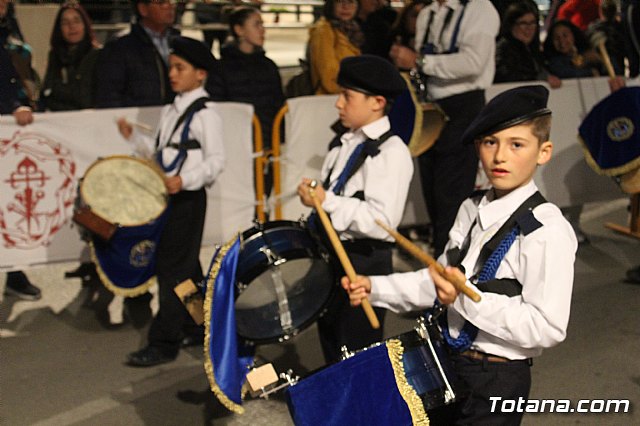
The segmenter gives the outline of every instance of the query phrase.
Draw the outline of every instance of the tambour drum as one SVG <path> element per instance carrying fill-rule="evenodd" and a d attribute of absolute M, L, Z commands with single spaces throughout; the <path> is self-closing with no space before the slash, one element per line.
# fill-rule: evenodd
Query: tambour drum
<path fill-rule="evenodd" d="M 101 280 L 106 287 L 117 295 L 129 297 L 144 293 L 154 282 L 157 248 L 167 215 L 168 197 L 163 174 L 152 164 L 144 160 L 126 156 L 113 156 L 96 161 L 86 170 L 79 187 L 79 196 L 74 219 L 91 233 L 91 251 Z"/>
<path fill-rule="evenodd" d="M 275 221 L 257 225 L 244 232 L 242 238 L 242 246 L 238 261 L 235 309 L 237 332 L 243 339 L 256 343 L 266 343 L 286 340 L 314 322 L 322 313 L 337 286 L 334 270 L 327 252 L 323 246 L 312 236 L 303 223 L 287 221 Z"/>
<path fill-rule="evenodd" d="M 414 330 L 389 339 L 352 354 L 347 354 L 344 360 L 320 370 L 288 388 L 289 410 L 296 425 L 313 425 L 321 412 L 324 424 L 358 424 L 377 425 L 400 424 L 422 424 L 426 422 L 427 411 L 455 401 L 456 378 L 444 347 L 440 340 L 429 335 L 424 324 L 420 323 Z"/>
<path fill-rule="evenodd" d="M 162 173 L 149 162 L 132 157 L 124 156 L 114 156 L 98 160 L 88 168 L 80 184 L 80 198 L 82 203 L 88 206 L 94 214 L 111 223 L 125 227 L 143 225 L 156 219 L 163 213 L 167 206 L 167 192 Z"/>

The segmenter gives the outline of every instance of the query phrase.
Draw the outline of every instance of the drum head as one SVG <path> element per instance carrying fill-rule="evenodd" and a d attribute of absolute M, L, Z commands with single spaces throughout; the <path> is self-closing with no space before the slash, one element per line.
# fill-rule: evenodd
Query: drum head
<path fill-rule="evenodd" d="M 167 204 L 167 192 L 162 174 L 144 160 L 123 156 L 116 156 L 99 160 L 90 166 L 83 178 L 80 185 L 80 195 L 82 202 L 89 206 L 93 213 L 112 223 L 124 226 L 137 226 L 145 224 L 159 217 L 166 208 Z"/>
<path fill-rule="evenodd" d="M 238 274 L 238 289 L 235 301 L 237 333 L 246 340 L 258 343 L 267 343 L 286 340 L 308 326 L 320 316 L 336 287 L 335 274 L 327 256 L 323 254 L 323 249 L 299 223 L 280 221 L 263 225 L 262 229 L 255 229 L 244 233 L 244 246 L 240 254 Z"/>

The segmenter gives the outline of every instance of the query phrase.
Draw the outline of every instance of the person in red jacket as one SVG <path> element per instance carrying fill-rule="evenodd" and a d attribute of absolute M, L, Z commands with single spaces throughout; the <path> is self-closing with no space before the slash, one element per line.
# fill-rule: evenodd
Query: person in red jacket
<path fill-rule="evenodd" d="M 557 9 L 559 10 L 555 20 L 568 20 L 578 27 L 582 31 L 586 31 L 589 25 L 593 22 L 599 20 L 599 9 L 601 0 L 568 0 Z"/>

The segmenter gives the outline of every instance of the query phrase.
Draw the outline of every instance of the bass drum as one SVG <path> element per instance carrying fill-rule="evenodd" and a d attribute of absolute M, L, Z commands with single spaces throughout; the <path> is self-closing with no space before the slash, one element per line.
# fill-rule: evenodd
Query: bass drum
<path fill-rule="evenodd" d="M 328 252 L 309 231 L 303 222 L 274 221 L 258 225 L 243 232 L 241 250 L 238 258 L 235 310 L 237 334 L 247 341 L 258 344 L 286 341 L 311 324 L 321 316 L 337 287 L 336 275 Z"/>

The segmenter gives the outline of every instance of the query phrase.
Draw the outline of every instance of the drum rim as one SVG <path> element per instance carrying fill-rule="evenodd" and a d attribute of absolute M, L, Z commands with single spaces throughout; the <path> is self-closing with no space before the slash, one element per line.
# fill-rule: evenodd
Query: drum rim
<path fill-rule="evenodd" d="M 255 228 L 257 232 L 251 235 L 247 238 L 242 237 L 242 245 L 247 244 L 253 241 L 257 238 L 262 236 L 267 230 L 273 230 L 281 228 L 280 224 L 285 225 L 285 224 L 297 224 L 298 226 L 293 228 L 304 231 L 306 228 L 304 224 L 299 221 L 281 220 L 277 220 L 273 221 L 270 221 L 258 224 L 242 232 L 242 235 L 251 230 Z M 260 229 L 260 227 L 269 224 L 274 224 L 276 223 L 280 225 L 277 226 Z M 281 227 L 287 227 L 283 226 Z"/>
<path fill-rule="evenodd" d="M 164 175 L 157 166 L 156 164 L 148 160 L 132 156 L 118 154 L 120 155 L 113 155 L 99 158 L 95 161 L 85 170 L 82 179 L 80 179 L 79 188 L 80 196 L 83 200 L 86 199 L 83 189 L 83 185 L 84 178 L 93 168 L 102 163 L 110 160 L 121 159 L 132 160 L 150 168 L 164 183 Z M 156 215 L 147 221 L 135 224 L 122 225 L 118 223 L 114 223 L 116 225 L 126 227 L 132 227 L 143 226 L 156 220 L 163 215 L 168 206 L 168 193 L 165 185 L 163 193 L 165 201 L 165 208 Z M 106 218 L 94 211 L 89 204 L 90 211 L 100 218 L 110 223 L 113 223 L 110 219 Z"/>

